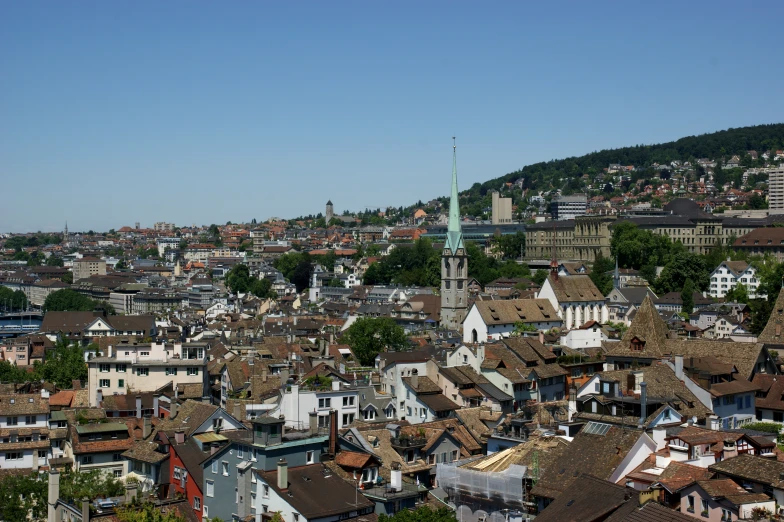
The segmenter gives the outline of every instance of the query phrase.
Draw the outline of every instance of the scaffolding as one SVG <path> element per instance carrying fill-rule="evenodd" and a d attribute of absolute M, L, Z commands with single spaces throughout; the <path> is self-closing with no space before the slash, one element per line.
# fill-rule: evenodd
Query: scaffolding
<path fill-rule="evenodd" d="M 474 511 L 481 509 L 488 512 L 503 509 L 520 509 L 524 508 L 526 492 L 523 484 L 528 472 L 527 466 L 511 464 L 504 471 L 484 471 L 463 467 L 465 460 L 452 463 L 438 463 L 437 469 L 438 486 L 448 493 L 456 506 L 467 505 Z"/>

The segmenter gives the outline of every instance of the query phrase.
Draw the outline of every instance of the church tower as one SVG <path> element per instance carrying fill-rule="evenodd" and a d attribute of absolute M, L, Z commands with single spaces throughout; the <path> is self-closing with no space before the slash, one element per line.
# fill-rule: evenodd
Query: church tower
<path fill-rule="evenodd" d="M 334 212 L 333 203 L 329 199 L 326 205 L 326 207 L 325 220 L 328 225 L 330 221 L 331 221 L 334 216 Z"/>
<path fill-rule="evenodd" d="M 456 167 L 456 147 L 453 136 L 453 162 L 452 179 L 447 236 L 442 254 L 441 273 L 441 325 L 454 330 L 459 330 L 467 312 L 467 304 L 468 260 L 461 228 Z"/>

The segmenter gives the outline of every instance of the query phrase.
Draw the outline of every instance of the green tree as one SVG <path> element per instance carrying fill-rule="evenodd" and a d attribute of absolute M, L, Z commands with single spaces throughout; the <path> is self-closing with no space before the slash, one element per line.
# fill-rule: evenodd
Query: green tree
<path fill-rule="evenodd" d="M 63 267 L 64 263 L 61 257 L 60 257 L 53 254 L 46 259 L 46 266 L 57 267 Z"/>
<path fill-rule="evenodd" d="M 33 365 L 36 377 L 55 384 L 61 388 L 70 388 L 74 380 L 86 382 L 88 378 L 87 365 L 84 358 L 85 351 L 79 346 L 70 344 L 60 339 L 56 344 L 54 350 L 48 352 L 44 363 L 37 362 Z M 98 349 L 97 344 L 93 343 L 87 347 L 86 351 L 94 351 Z"/>
<path fill-rule="evenodd" d="M 694 285 L 691 279 L 687 279 L 685 282 L 681 292 L 682 306 L 682 312 L 686 314 L 690 314 L 693 312 L 694 304 L 694 294 L 695 290 Z"/>
<path fill-rule="evenodd" d="M 516 336 L 520 336 L 524 333 L 537 332 L 538 330 L 534 325 L 520 321 L 514 323 L 512 335 Z"/>
<path fill-rule="evenodd" d="M 247 293 L 251 287 L 252 279 L 248 266 L 244 264 L 238 263 L 231 268 L 226 276 L 226 284 L 233 293 Z"/>
<path fill-rule="evenodd" d="M 265 299 L 270 298 L 274 299 L 277 298 L 277 294 L 272 288 L 272 282 L 265 278 L 260 279 L 255 279 L 251 282 L 249 291 L 254 295 L 260 298 Z"/>
<path fill-rule="evenodd" d="M 525 234 L 519 231 L 514 234 L 501 235 L 494 240 L 494 250 L 500 254 L 503 259 L 514 259 L 519 258 L 524 251 L 525 245 Z"/>
<path fill-rule="evenodd" d="M 741 283 L 739 283 L 732 289 L 726 293 L 725 298 L 725 302 L 734 302 L 748 304 L 750 300 L 748 293 L 747 287 Z"/>
<path fill-rule="evenodd" d="M 713 267 L 708 267 L 704 257 L 699 255 L 682 250 L 673 256 L 673 257 L 664 267 L 653 285 L 657 293 L 664 293 L 678 291 L 682 289 L 687 279 L 691 279 L 692 283 L 696 290 L 707 290 L 710 282 L 710 273 Z"/>
<path fill-rule="evenodd" d="M 0 310 L 7 311 L 24 310 L 27 306 L 27 299 L 25 294 L 20 290 L 15 291 L 5 286 L 0 286 Z"/>
<path fill-rule="evenodd" d="M 613 277 L 612 272 L 614 268 L 614 264 L 612 260 L 603 256 L 600 251 L 598 252 L 591 271 L 590 278 L 599 290 L 605 296 L 611 292 L 613 288 Z"/>
<path fill-rule="evenodd" d="M 380 522 L 457 522 L 455 514 L 452 510 L 444 507 L 434 509 L 427 505 L 423 505 L 414 510 L 402 510 L 393 515 L 380 514 L 378 518 Z"/>
<path fill-rule="evenodd" d="M 63 289 L 50 293 L 45 300 L 43 307 L 43 311 L 91 311 L 95 309 L 95 304 L 94 300 L 71 289 Z"/>
<path fill-rule="evenodd" d="M 549 271 L 544 269 L 537 269 L 531 278 L 534 283 L 541 286 L 547 278 L 549 274 Z"/>
<path fill-rule="evenodd" d="M 409 343 L 402 327 L 398 326 L 392 318 L 378 318 L 364 317 L 356 320 L 346 331 L 343 336 L 343 340 L 349 345 L 361 364 L 370 367 L 379 353 L 385 350 L 397 350 L 407 347 Z"/>

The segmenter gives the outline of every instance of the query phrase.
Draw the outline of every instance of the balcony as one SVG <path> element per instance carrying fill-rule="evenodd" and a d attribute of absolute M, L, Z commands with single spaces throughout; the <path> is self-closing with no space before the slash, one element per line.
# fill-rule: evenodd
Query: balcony
<path fill-rule="evenodd" d="M 427 443 L 427 439 L 423 437 L 393 437 L 390 441 L 393 448 L 399 449 L 414 448 L 419 448 L 424 447 Z"/>

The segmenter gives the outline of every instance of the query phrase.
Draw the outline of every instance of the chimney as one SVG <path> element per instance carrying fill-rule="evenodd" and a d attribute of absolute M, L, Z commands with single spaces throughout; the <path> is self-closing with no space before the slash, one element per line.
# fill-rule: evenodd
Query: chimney
<path fill-rule="evenodd" d="M 316 411 L 314 410 L 315 411 L 309 412 L 309 429 L 311 434 L 313 434 L 317 433 L 318 429 L 318 415 Z"/>
<path fill-rule="evenodd" d="M 90 502 L 88 498 L 86 497 L 85 496 L 82 500 L 82 522 L 89 522 L 90 516 Z"/>
<path fill-rule="evenodd" d="M 149 415 L 145 415 L 143 419 L 143 439 L 147 439 L 151 434 L 151 418 Z"/>
<path fill-rule="evenodd" d="M 96 389 L 96 403 L 97 407 L 101 407 L 101 405 L 103 398 L 103 393 L 101 389 Z"/>
<path fill-rule="evenodd" d="M 391 491 L 393 492 L 402 491 L 402 472 L 400 468 L 400 464 L 397 462 L 393 462 L 391 465 L 391 475 L 390 479 L 391 485 Z"/>
<path fill-rule="evenodd" d="M 289 370 L 288 366 L 283 368 L 282 367 L 279 374 L 280 376 L 281 385 L 284 386 L 286 385 L 289 378 Z"/>
<path fill-rule="evenodd" d="M 219 443 L 212 443 L 210 446 L 210 454 L 213 455 L 217 452 L 220 446 Z"/>
<path fill-rule="evenodd" d="M 136 417 L 138 418 L 142 418 L 142 399 L 140 395 L 137 395 L 135 399 L 136 403 Z"/>
<path fill-rule="evenodd" d="M 331 409 L 329 415 L 329 453 L 334 456 L 337 452 L 338 420 L 337 414 L 337 410 Z"/>
<path fill-rule="evenodd" d="M 647 383 L 641 381 L 640 386 L 641 413 L 640 424 L 643 425 L 647 417 Z"/>
<path fill-rule="evenodd" d="M 277 464 L 277 483 L 278 489 L 282 490 L 286 490 L 288 487 L 288 469 L 287 462 L 285 458 L 281 458 Z"/>
<path fill-rule="evenodd" d="M 262 382 L 265 383 L 268 381 L 268 368 L 265 364 L 262 368 L 261 376 L 262 378 Z"/>
<path fill-rule="evenodd" d="M 634 377 L 634 389 L 632 390 L 634 394 L 641 393 L 641 384 L 644 378 L 644 372 L 640 370 L 636 371 L 633 371 L 632 374 Z"/>
<path fill-rule="evenodd" d="M 183 430 L 182 429 L 178 429 L 175 433 L 175 442 L 178 444 L 183 444 L 185 441 L 185 435 Z"/>
<path fill-rule="evenodd" d="M 241 405 L 240 401 L 234 401 L 233 408 L 233 416 L 237 419 L 241 421 L 243 420 L 242 418 L 241 409 Z"/>
<path fill-rule="evenodd" d="M 156 393 L 153 397 L 153 414 L 156 418 L 160 418 L 160 395 Z"/>
<path fill-rule="evenodd" d="M 170 402 L 170 409 L 169 407 L 170 412 L 169 417 L 172 418 L 176 417 L 178 409 L 178 405 L 176 399 L 172 399 Z"/>
<path fill-rule="evenodd" d="M 540 330 L 539 330 L 538 334 L 538 338 L 540 343 L 544 344 L 544 332 Z"/>
<path fill-rule="evenodd" d="M 340 389 L 340 381 L 336 379 L 332 381 L 332 390 L 335 391 L 339 391 Z"/>
<path fill-rule="evenodd" d="M 113 347 L 112 345 L 108 345 L 108 357 L 111 358 L 112 358 L 113 354 Z"/>
<path fill-rule="evenodd" d="M 59 487 L 60 477 L 59 471 L 53 470 L 49 472 L 48 485 L 48 515 L 47 520 L 53 521 L 57 520 L 55 506 L 59 498 L 60 489 Z"/>
<path fill-rule="evenodd" d="M 125 502 L 130 504 L 137 495 L 138 491 L 138 483 L 130 481 L 126 483 L 125 490 L 126 488 L 125 495 Z"/>
<path fill-rule="evenodd" d="M 675 373 L 676 377 L 680 380 L 684 380 L 684 375 L 683 370 L 684 360 L 683 355 L 675 355 Z"/>
<path fill-rule="evenodd" d="M 72 380 L 72 388 L 74 391 L 81 390 L 81 381 L 77 379 L 73 379 L 75 380 Z"/>
<path fill-rule="evenodd" d="M 413 369 L 411 373 L 411 384 L 412 388 L 416 391 L 418 390 L 418 371 L 417 369 Z"/>

